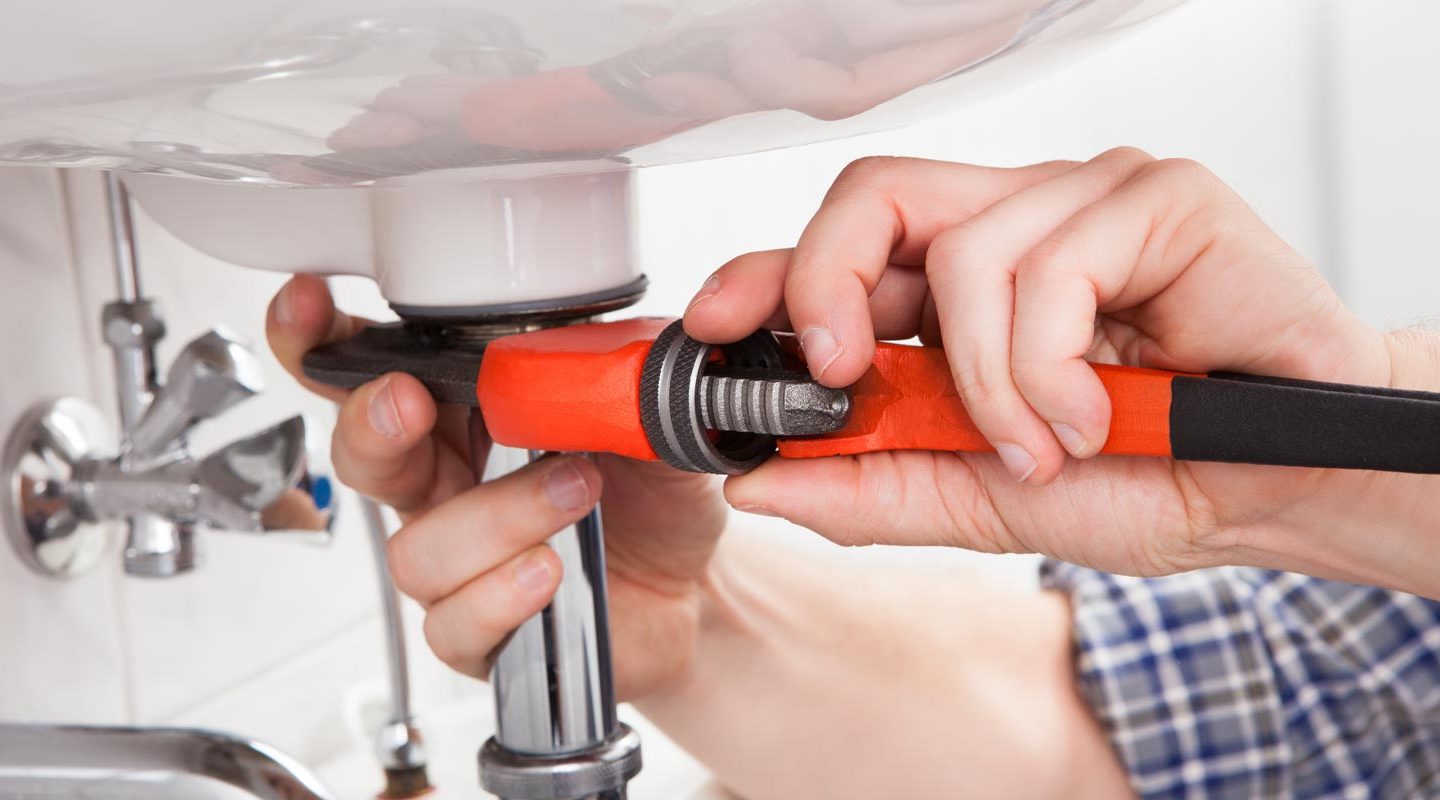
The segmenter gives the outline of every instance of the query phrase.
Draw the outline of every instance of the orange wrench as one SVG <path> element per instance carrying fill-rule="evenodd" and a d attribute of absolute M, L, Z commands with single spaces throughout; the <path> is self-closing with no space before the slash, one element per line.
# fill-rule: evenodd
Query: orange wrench
<path fill-rule="evenodd" d="M 942 349 L 878 342 L 872 366 L 857 383 L 842 390 L 818 386 L 802 370 L 792 337 L 760 332 L 734 345 L 710 346 L 686 337 L 678 322 L 665 319 L 632 319 L 567 326 L 500 337 L 470 352 L 411 343 L 404 354 L 362 340 L 396 335 L 383 329 L 306 355 L 306 373 L 322 382 L 351 387 L 392 369 L 414 373 L 442 401 L 477 404 L 492 438 L 501 445 L 539 450 L 609 452 L 697 471 L 739 474 L 777 454 L 785 459 L 842 456 L 886 450 L 990 451 L 991 446 L 975 427 L 955 387 Z M 1110 395 L 1113 419 L 1101 454 L 1292 466 L 1440 473 L 1440 394 L 1229 374 L 1197 375 L 1096 363 L 1093 367 Z"/>

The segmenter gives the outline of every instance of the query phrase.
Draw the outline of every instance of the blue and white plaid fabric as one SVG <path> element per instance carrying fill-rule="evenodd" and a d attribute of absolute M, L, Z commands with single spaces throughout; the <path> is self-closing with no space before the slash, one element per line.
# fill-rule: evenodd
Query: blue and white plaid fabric
<path fill-rule="evenodd" d="M 1222 568 L 1157 579 L 1120 577 L 1049 561 L 1042 569 L 1043 583 L 1072 597 L 1078 683 L 1130 774 L 1132 787 L 1143 798 L 1440 798 L 1440 603 L 1405 594 L 1259 569 Z"/>

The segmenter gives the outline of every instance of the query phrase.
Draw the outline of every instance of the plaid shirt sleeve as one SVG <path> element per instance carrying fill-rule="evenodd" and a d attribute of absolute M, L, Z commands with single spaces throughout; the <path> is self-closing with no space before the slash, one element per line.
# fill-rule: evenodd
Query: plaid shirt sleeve
<path fill-rule="evenodd" d="M 1042 566 L 1042 583 L 1071 596 L 1079 686 L 1130 774 L 1132 787 L 1142 798 L 1440 798 L 1440 603 L 1405 594 L 1259 569 L 1222 568 L 1157 579 L 1118 577 L 1058 562 Z"/>

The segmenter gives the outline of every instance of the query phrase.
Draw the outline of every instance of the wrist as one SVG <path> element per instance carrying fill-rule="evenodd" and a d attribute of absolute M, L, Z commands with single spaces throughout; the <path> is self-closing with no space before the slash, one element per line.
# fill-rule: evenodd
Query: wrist
<path fill-rule="evenodd" d="M 756 580 L 748 566 L 755 561 L 736 551 L 746 549 L 747 545 L 735 541 L 744 537 L 726 534 L 694 586 L 697 608 L 694 633 L 689 642 L 687 655 L 674 673 L 643 696 L 631 702 L 649 718 L 665 717 L 670 713 L 682 713 L 699 698 L 712 691 L 728 664 L 739 653 L 750 652 L 764 642 L 755 621 L 746 619 L 751 615 L 762 612 L 767 604 L 754 596 Z"/>
<path fill-rule="evenodd" d="M 1390 362 L 1389 383 L 1390 388 L 1440 392 L 1440 333 L 1420 328 L 1408 328 L 1387 333 L 1384 337 Z"/>
<path fill-rule="evenodd" d="M 1307 492 L 1273 518 L 1257 525 L 1243 538 L 1245 551 L 1227 561 L 1309 574 L 1323 578 L 1376 586 L 1440 598 L 1440 577 L 1433 574 L 1440 557 L 1440 476 L 1360 471 L 1315 471 L 1316 479 Z M 1406 329 L 1382 335 L 1388 364 L 1384 384 L 1394 389 L 1440 392 L 1440 333 L 1419 329 Z"/>
<path fill-rule="evenodd" d="M 1126 780 L 1107 741 L 1074 686 L 1068 603 L 1059 595 L 1003 588 L 966 574 L 923 568 L 878 568 L 849 555 L 788 550 L 772 541 L 728 536 L 706 578 L 695 667 L 684 680 L 647 696 L 636 708 L 744 797 L 797 799 L 845 796 L 1015 796 L 1017 786 L 1033 797 L 1116 796 L 1125 791 Z"/>

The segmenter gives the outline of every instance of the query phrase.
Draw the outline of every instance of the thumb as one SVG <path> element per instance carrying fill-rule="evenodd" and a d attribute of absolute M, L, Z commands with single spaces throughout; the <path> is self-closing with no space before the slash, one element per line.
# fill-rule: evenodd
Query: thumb
<path fill-rule="evenodd" d="M 774 457 L 750 473 L 729 478 L 725 484 L 725 499 L 738 510 L 783 518 L 844 546 L 949 544 L 990 552 L 1008 552 L 1001 544 L 1003 527 L 988 499 L 976 468 L 954 453 L 920 451 L 886 451 L 846 457 L 788 460 Z"/>

